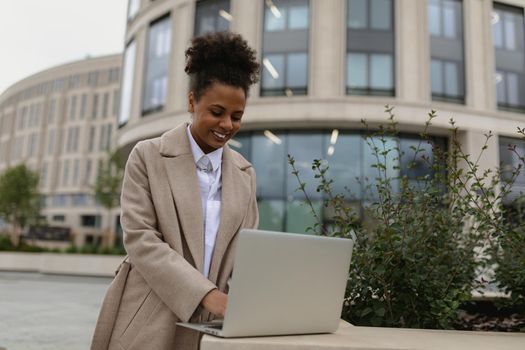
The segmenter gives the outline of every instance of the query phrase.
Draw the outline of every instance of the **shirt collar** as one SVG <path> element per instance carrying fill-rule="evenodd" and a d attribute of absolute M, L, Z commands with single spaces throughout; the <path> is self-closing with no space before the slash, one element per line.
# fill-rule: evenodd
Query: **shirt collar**
<path fill-rule="evenodd" d="M 193 137 L 191 133 L 190 128 L 191 124 L 189 124 L 186 130 L 190 144 L 195 163 L 197 163 L 203 156 L 207 156 L 210 161 L 212 165 L 213 171 L 215 171 L 219 168 L 221 164 L 223 151 L 223 147 L 222 147 L 207 154 L 204 153 Z"/>

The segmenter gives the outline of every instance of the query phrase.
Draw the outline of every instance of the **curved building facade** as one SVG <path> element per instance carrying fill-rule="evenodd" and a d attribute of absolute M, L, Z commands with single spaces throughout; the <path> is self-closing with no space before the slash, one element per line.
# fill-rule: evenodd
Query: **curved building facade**
<path fill-rule="evenodd" d="M 402 136 L 398 142 L 401 148 L 409 149 L 417 140 L 431 109 L 439 111 L 430 131 L 437 142 L 446 145 L 450 116 L 456 120 L 464 152 L 475 154 L 482 149 L 488 129 L 494 133 L 480 162 L 481 168 L 496 167 L 502 161 L 508 166 L 516 162 L 503 146 L 510 140 L 518 143 L 516 129 L 525 119 L 525 74 L 524 1 L 520 0 L 314 0 L 156 0 L 130 0 L 123 67 L 122 103 L 118 122 L 117 145 L 127 153 L 138 140 L 157 136 L 189 118 L 186 99 L 188 79 L 184 72 L 184 52 L 193 36 L 207 31 L 228 30 L 240 33 L 257 51 L 262 64 L 261 81 L 251 89 L 242 130 L 231 145 L 253 163 L 258 175 L 258 197 L 262 228 L 301 231 L 312 222 L 307 209 L 302 205 L 303 195 L 293 190 L 298 186 L 287 163 L 287 154 L 293 155 L 317 210 L 323 211 L 309 164 L 315 158 L 326 159 L 331 166 L 336 188 L 342 191 L 347 185 L 352 191 L 356 207 L 367 198 L 357 179 L 365 179 L 370 172 L 371 152 L 362 138 L 364 117 L 370 125 L 387 122 L 384 105 L 393 105 Z M 323 220 L 328 221 L 330 214 L 322 212 Z"/>
<path fill-rule="evenodd" d="M 42 195 L 43 215 L 50 227 L 71 229 L 69 233 L 60 229 L 50 230 L 40 238 L 45 246 L 46 240 L 59 241 L 66 247 L 71 239 L 77 245 L 102 243 L 102 229 L 114 224 L 119 210 L 114 210 L 110 218 L 106 210 L 96 203 L 92 189 L 101 163 L 107 156 L 107 151 L 113 147 L 120 94 L 120 78 L 121 54 L 97 58 L 91 58 L 59 66 L 37 73 L 14 84 L 0 95 L 0 172 L 22 163 L 40 174 L 39 188 Z"/>

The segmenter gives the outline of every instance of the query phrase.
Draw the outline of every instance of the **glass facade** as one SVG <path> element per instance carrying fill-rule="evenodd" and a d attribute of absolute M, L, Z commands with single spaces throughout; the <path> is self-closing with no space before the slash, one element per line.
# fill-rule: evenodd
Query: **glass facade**
<path fill-rule="evenodd" d="M 264 24 L 261 87 L 261 96 L 279 96 L 306 95 L 308 84 L 308 41 L 310 20 L 308 0 L 270 0 L 264 2 Z"/>
<path fill-rule="evenodd" d="M 395 95 L 394 70 L 394 33 L 393 0 L 347 0 L 347 31 L 346 80 L 346 93 L 353 95 L 376 95 L 391 96 Z"/>
<path fill-rule="evenodd" d="M 142 110 L 142 115 L 162 110 L 165 104 L 167 93 L 168 80 L 169 60 L 171 49 L 171 20 L 168 15 L 150 24 L 148 39 L 148 44 L 146 56 L 146 64 Z"/>
<path fill-rule="evenodd" d="M 465 80 L 463 30 L 463 12 L 461 0 L 428 0 L 428 29 L 430 36 L 430 67 L 431 87 L 432 99 L 437 100 L 462 103 L 465 98 Z"/>
<path fill-rule="evenodd" d="M 135 61 L 136 53 L 136 43 L 133 39 L 125 49 L 123 67 L 122 71 L 123 73 L 121 91 L 120 98 L 118 123 L 120 127 L 121 126 L 125 125 L 128 121 L 130 117 L 131 111 L 132 94 L 134 78 Z"/>
<path fill-rule="evenodd" d="M 323 207 L 323 195 L 316 190 L 318 182 L 310 165 L 314 159 L 322 159 L 329 168 L 327 177 L 334 180 L 332 186 L 333 192 L 344 194 L 347 203 L 359 213 L 364 203 L 369 203 L 378 197 L 374 187 L 377 169 L 371 166 L 377 162 L 371 148 L 359 132 L 333 130 L 300 132 L 300 131 L 267 131 L 261 132 L 246 133 L 236 136 L 230 146 L 241 154 L 253 164 L 257 174 L 257 194 L 260 217 L 259 228 L 264 229 L 294 232 L 305 232 L 306 228 L 314 224 L 310 209 L 305 204 L 305 193 L 297 190 L 299 183 L 287 161 L 287 154 L 293 156 L 302 181 L 306 183 L 305 191 L 318 215 L 325 224 L 330 224 L 332 212 L 329 208 Z M 393 178 L 400 176 L 407 176 L 411 185 L 418 186 L 418 177 L 433 173 L 423 156 L 433 162 L 432 145 L 422 142 L 417 136 L 405 135 L 398 138 L 387 140 L 386 146 L 399 149 L 400 153 L 392 151 L 387 158 L 387 175 Z M 446 140 L 442 138 L 433 138 L 434 145 L 445 148 Z M 408 165 L 414 160 L 412 146 L 421 149 L 413 167 Z M 398 186 L 393 180 L 393 190 L 398 191 Z"/>
<path fill-rule="evenodd" d="M 525 48 L 524 25 L 524 9 L 500 4 L 494 4 L 494 10 L 492 18 L 492 30 L 495 53 L 496 69 L 496 75 L 495 79 L 496 85 L 497 102 L 500 109 L 518 110 L 525 111 Z"/>
<path fill-rule="evenodd" d="M 232 17 L 230 13 L 230 0 L 200 0 L 196 2 L 194 36 L 198 36 L 208 32 L 212 32 L 225 31 L 229 30 Z"/>
<path fill-rule="evenodd" d="M 520 168 L 520 170 L 512 185 L 510 196 L 504 200 L 508 201 L 513 199 L 520 194 L 525 194 L 525 171 L 523 171 L 523 163 L 518 156 L 525 154 L 525 141 L 520 139 L 504 137 L 499 137 L 500 157 L 500 164 L 502 172 L 501 175 L 501 180 L 504 182 L 508 182 L 512 179 L 514 171 Z M 516 152 L 508 149 L 515 146 Z"/>

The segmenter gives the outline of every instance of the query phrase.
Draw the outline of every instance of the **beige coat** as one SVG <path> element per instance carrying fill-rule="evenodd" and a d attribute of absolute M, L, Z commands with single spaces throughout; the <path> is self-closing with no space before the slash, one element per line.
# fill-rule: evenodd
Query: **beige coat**
<path fill-rule="evenodd" d="M 222 192 L 221 219 L 210 268 L 209 279 L 203 277 L 204 247 L 203 216 L 195 164 L 186 132 L 187 124 L 183 124 L 157 138 L 139 142 L 132 151 L 127 162 L 122 191 L 121 204 L 122 211 L 121 220 L 124 233 L 124 244 L 129 255 L 121 266 L 105 297 L 92 341 L 91 350 L 146 350 L 197 349 L 199 345 L 199 333 L 175 326 L 177 321 L 206 321 L 214 317 L 199 307 L 203 297 L 216 286 L 222 291 L 227 292 L 227 282 L 232 273 L 236 236 L 241 228 L 255 228 L 259 222 L 255 192 L 255 174 L 251 165 L 238 153 L 225 146 L 222 163 Z"/>

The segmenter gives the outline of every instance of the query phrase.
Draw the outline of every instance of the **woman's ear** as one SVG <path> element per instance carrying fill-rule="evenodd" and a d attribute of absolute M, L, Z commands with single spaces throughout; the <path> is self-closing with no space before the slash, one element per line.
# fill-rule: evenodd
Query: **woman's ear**
<path fill-rule="evenodd" d="M 195 101 L 193 92 L 191 90 L 188 94 L 188 112 L 193 113 L 194 113 L 194 105 Z"/>

